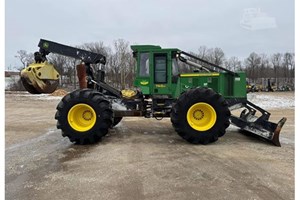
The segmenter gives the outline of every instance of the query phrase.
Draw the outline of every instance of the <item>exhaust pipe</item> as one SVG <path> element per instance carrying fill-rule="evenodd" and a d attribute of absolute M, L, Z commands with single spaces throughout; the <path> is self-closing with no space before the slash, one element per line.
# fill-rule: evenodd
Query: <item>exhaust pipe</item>
<path fill-rule="evenodd" d="M 86 66 L 84 64 L 80 64 L 76 66 L 78 81 L 79 79 L 79 85 L 80 89 L 88 88 L 87 87 L 86 72 Z"/>

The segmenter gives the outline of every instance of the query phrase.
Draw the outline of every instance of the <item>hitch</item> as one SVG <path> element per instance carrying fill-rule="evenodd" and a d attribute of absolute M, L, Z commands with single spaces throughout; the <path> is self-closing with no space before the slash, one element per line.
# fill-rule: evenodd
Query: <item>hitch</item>
<path fill-rule="evenodd" d="M 258 106 L 246 100 L 247 101 L 237 101 L 229 107 L 230 111 L 237 110 L 235 109 L 246 108 L 241 112 L 240 117 L 239 117 L 232 115 L 231 114 L 230 120 L 232 124 L 238 127 L 242 130 L 246 131 L 259 136 L 269 141 L 275 145 L 280 147 L 281 146 L 280 142 L 279 137 L 280 132 L 287 119 L 284 117 L 277 123 L 269 122 L 269 118 L 271 114 Z M 255 115 L 258 110 L 262 114 L 259 117 Z"/>

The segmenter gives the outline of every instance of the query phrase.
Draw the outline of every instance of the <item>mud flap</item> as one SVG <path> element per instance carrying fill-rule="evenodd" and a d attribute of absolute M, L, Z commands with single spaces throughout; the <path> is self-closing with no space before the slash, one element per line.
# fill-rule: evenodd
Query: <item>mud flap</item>
<path fill-rule="evenodd" d="M 275 145 L 280 147 L 281 145 L 279 139 L 279 135 L 281 130 L 287 119 L 284 116 L 278 123 L 274 123 L 269 121 L 270 113 L 248 101 L 245 102 L 236 104 L 230 107 L 230 111 L 241 108 L 246 108 L 241 112 L 240 117 L 239 117 L 232 115 L 231 114 L 230 120 L 232 124 L 240 128 L 243 130 L 259 136 L 269 141 Z M 260 113 L 261 111 L 261 116 L 259 117 L 255 116 L 257 109 Z"/>

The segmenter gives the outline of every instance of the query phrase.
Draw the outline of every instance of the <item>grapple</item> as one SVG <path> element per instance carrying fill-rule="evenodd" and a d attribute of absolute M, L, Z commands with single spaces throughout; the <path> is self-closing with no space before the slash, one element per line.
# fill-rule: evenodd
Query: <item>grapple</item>
<path fill-rule="evenodd" d="M 58 85 L 59 81 L 59 73 L 55 70 L 54 66 L 45 61 L 46 62 L 37 63 L 33 63 L 31 64 L 20 72 L 21 80 L 25 89 L 30 93 L 34 94 L 47 93 L 53 93 L 56 89 Z"/>

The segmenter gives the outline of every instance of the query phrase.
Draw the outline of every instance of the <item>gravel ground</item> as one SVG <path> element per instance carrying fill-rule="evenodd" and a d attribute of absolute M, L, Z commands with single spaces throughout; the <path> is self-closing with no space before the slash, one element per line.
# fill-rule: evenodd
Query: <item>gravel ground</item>
<path fill-rule="evenodd" d="M 277 122 L 284 116 L 288 118 L 280 137 L 282 147 L 276 147 L 256 138 L 239 133 L 236 127 L 230 126 L 225 136 L 221 138 L 215 143 L 208 145 L 192 145 L 187 143 L 178 136 L 172 127 L 169 118 L 158 121 L 154 119 L 134 118 L 124 118 L 99 144 L 82 146 L 71 144 L 67 139 L 62 137 L 60 131 L 56 129 L 54 117 L 56 107 L 61 97 L 56 97 L 45 95 L 30 95 L 26 93 L 5 93 L 5 144 L 5 162 L 5 191 L 6 199 L 143 199 L 253 199 L 294 199 L 294 163 L 295 159 L 294 118 L 294 93 L 290 92 L 280 93 L 253 93 L 248 95 L 249 99 L 265 108 L 272 113 L 271 120 Z"/>

